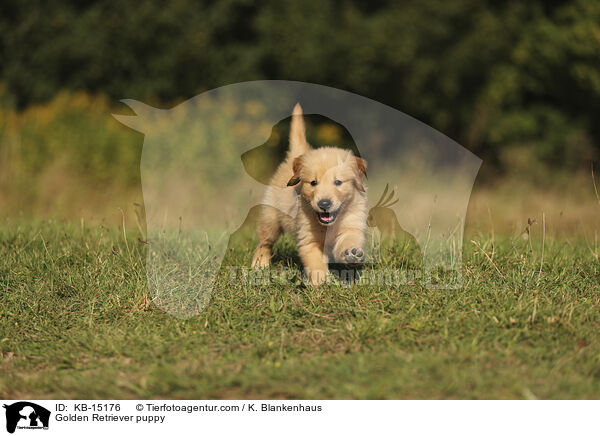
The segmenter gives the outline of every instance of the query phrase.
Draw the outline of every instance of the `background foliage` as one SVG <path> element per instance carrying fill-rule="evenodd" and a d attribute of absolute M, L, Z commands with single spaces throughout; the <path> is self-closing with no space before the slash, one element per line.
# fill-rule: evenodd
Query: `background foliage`
<path fill-rule="evenodd" d="M 136 182 L 141 136 L 115 124 L 108 116 L 122 98 L 133 98 L 163 107 L 172 106 L 207 89 L 241 81 L 271 79 L 299 80 L 337 87 L 381 101 L 415 117 L 445 133 L 484 159 L 480 181 L 508 172 L 541 180 L 554 179 L 557 170 L 587 172 L 600 150 L 600 128 L 595 119 L 600 110 L 600 3 L 593 0 L 506 2 L 471 0 L 374 1 L 368 3 L 355 0 L 308 0 L 301 2 L 230 0 L 217 2 L 177 0 L 166 5 L 157 1 L 10 1 L 0 4 L 0 160 L 5 182 L 15 186 L 15 168 L 22 169 L 21 179 L 28 180 L 57 165 L 65 174 L 81 173 L 97 186 L 112 180 L 132 187 Z M 136 153 L 116 154 L 120 143 Z M 12 171 L 6 170 L 8 155 Z"/>
<path fill-rule="evenodd" d="M 0 11 L 0 78 L 9 90 L 6 97 L 20 107 L 47 100 L 63 89 L 82 90 L 106 94 L 113 99 L 130 98 L 168 103 L 190 97 L 203 90 L 230 83 L 255 79 L 283 79 L 307 81 L 346 89 L 385 102 L 432 125 L 484 157 L 501 158 L 503 148 L 526 144 L 538 158 L 551 164 L 563 164 L 565 158 L 580 158 L 580 149 L 598 148 L 600 131 L 594 120 L 600 107 L 600 4 L 594 0 L 509 2 L 466 0 L 447 2 L 441 0 L 372 2 L 321 0 L 291 2 L 232 0 L 217 2 L 179 0 L 166 5 L 157 1 L 77 1 L 4 1 Z"/>

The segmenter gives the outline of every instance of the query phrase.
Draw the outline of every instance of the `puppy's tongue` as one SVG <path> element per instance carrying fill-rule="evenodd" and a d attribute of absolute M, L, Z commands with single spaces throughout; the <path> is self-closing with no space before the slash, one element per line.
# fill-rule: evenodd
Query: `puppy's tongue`
<path fill-rule="evenodd" d="M 334 215 L 330 213 L 326 212 L 322 212 L 318 214 L 320 215 L 319 216 L 322 222 L 329 222 L 333 221 L 334 217 Z"/>

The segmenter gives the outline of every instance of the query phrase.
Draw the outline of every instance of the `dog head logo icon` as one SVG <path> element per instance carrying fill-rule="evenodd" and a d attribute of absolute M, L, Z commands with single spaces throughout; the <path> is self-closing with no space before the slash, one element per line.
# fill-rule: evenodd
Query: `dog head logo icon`
<path fill-rule="evenodd" d="M 9 433 L 14 433 L 17 428 L 22 429 L 48 429 L 51 412 L 45 408 L 34 403 L 23 401 L 8 405 L 4 405 L 6 417 L 6 428 Z"/>

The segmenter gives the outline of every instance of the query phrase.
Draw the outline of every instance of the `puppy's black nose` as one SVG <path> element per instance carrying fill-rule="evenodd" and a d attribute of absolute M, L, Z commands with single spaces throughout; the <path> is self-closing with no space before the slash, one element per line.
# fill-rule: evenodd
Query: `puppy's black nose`
<path fill-rule="evenodd" d="M 322 210 L 327 211 L 332 205 L 332 204 L 331 200 L 327 199 L 323 199 L 319 201 L 318 202 L 317 204 Z"/>

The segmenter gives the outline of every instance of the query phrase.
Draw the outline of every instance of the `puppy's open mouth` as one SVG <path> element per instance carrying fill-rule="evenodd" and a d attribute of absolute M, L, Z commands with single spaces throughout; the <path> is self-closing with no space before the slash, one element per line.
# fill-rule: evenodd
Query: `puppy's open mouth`
<path fill-rule="evenodd" d="M 321 224 L 327 225 L 331 224 L 335 221 L 337 217 L 338 211 L 334 211 L 336 212 L 317 212 L 317 215 L 319 220 Z"/>

